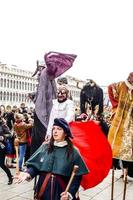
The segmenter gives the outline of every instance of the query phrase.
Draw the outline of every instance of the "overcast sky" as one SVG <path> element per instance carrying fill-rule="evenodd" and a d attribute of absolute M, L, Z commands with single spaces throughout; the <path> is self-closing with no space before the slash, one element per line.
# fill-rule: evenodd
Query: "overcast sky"
<path fill-rule="evenodd" d="M 0 0 L 0 61 L 9 64 L 17 65 L 19 67 L 33 71 L 36 67 L 36 59 L 42 60 L 45 52 L 54 51 L 77 54 L 77 57 L 72 68 L 68 70 L 66 74 L 82 79 L 94 79 L 99 85 L 105 85 L 117 81 L 123 80 L 127 78 L 129 72 L 133 71 L 133 0 Z"/>

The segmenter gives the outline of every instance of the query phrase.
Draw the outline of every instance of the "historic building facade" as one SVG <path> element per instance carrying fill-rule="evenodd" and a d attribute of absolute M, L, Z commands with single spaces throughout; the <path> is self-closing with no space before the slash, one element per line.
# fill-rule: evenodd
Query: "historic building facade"
<path fill-rule="evenodd" d="M 27 106 L 34 106 L 34 105 L 27 96 L 29 92 L 30 93 L 36 91 L 36 88 L 38 83 L 36 79 L 37 78 L 32 77 L 33 72 L 21 69 L 16 66 L 12 65 L 13 66 L 7 66 L 9 65 L 0 63 L 0 105 L 15 105 L 19 106 L 22 102 L 25 102 Z M 85 82 L 81 80 L 81 81 L 78 80 L 70 76 L 66 76 L 68 80 L 70 91 L 71 89 L 71 94 L 76 105 L 79 106 L 80 87 L 77 87 L 77 83 L 79 84 L 80 82 L 81 87 Z"/>
<path fill-rule="evenodd" d="M 28 105 L 32 106 L 32 102 L 30 100 L 27 96 L 27 94 L 36 90 L 37 81 L 36 79 L 32 77 L 32 72 L 21 69 L 15 66 L 8 66 L 5 64 L 1 64 L 0 62 L 0 104 L 7 105 L 20 105 L 20 103 L 24 102 Z"/>
<path fill-rule="evenodd" d="M 33 72 L 21 69 L 16 66 L 12 65 L 13 66 L 7 66 L 9 65 L 0 63 L 0 105 L 15 105 L 19 106 L 22 102 L 25 102 L 27 106 L 34 106 L 33 102 L 28 98 L 28 93 L 30 93 L 36 91 L 36 88 L 38 83 L 36 79 L 37 78 L 32 77 Z M 86 81 L 80 80 L 70 76 L 66 76 L 71 94 L 76 106 L 79 107 L 80 98 L 80 94 L 81 88 L 85 85 Z M 107 94 L 106 87 L 103 86 L 104 93 L 104 97 L 107 97 Z"/>

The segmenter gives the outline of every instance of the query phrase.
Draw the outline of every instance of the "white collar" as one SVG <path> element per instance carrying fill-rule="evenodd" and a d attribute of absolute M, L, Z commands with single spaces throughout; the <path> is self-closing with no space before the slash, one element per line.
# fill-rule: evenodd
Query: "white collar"
<path fill-rule="evenodd" d="M 67 141 L 64 141 L 60 142 L 54 141 L 54 146 L 61 147 L 67 146 L 68 145 Z"/>
<path fill-rule="evenodd" d="M 125 83 L 127 87 L 131 90 L 133 90 L 133 85 L 127 80 L 126 79 Z"/>
<path fill-rule="evenodd" d="M 129 98 L 131 101 L 132 99 L 132 95 L 133 85 L 127 80 L 126 79 L 125 83 L 128 88 Z"/>

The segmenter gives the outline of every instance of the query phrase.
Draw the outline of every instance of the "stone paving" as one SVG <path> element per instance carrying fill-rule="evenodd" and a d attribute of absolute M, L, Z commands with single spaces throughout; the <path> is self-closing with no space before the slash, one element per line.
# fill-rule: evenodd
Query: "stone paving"
<path fill-rule="evenodd" d="M 8 181 L 5 173 L 0 168 L 0 200 L 33 200 L 33 181 L 29 182 L 25 181 L 24 183 L 18 184 L 7 185 L 7 181 Z M 85 191 L 84 192 L 82 188 L 80 188 L 79 192 L 80 196 L 80 200 L 111 200 L 111 169 L 107 177 L 98 185 L 93 188 L 89 189 Z M 123 182 L 121 178 L 119 178 L 121 174 L 121 170 L 116 170 L 115 173 L 115 185 L 114 196 L 114 200 L 123 200 L 122 196 L 123 192 Z M 127 189 L 126 200 L 133 200 L 133 178 L 129 178 L 127 186 Z M 13 175 L 15 175 L 15 169 L 11 169 Z"/>

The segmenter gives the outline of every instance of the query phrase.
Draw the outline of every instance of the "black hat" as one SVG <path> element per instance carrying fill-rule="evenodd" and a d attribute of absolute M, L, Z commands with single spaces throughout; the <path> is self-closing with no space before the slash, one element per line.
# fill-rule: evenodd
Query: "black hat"
<path fill-rule="evenodd" d="M 52 124 L 60 127 L 63 128 L 64 132 L 68 135 L 66 136 L 73 138 L 70 128 L 67 122 L 64 118 L 55 118 L 54 120 L 54 124 Z"/>

